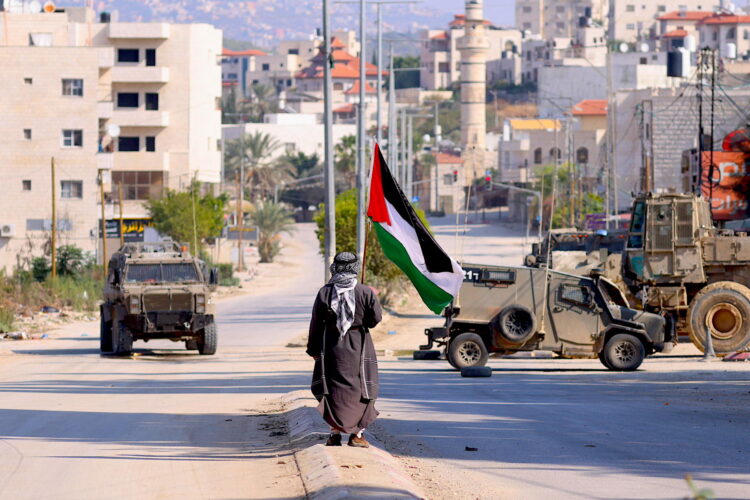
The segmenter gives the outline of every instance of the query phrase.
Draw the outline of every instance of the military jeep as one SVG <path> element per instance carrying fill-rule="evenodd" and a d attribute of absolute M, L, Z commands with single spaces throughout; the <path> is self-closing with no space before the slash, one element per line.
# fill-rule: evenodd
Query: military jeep
<path fill-rule="evenodd" d="M 200 354 L 211 355 L 217 351 L 217 328 L 214 320 L 215 308 L 211 295 L 215 289 L 217 281 L 217 270 L 209 271 L 204 263 L 173 241 L 159 243 L 138 243 L 126 244 L 110 258 L 108 276 L 104 290 L 104 301 L 100 308 L 100 349 L 102 353 L 130 354 L 135 340 L 169 339 L 176 342 L 183 341 L 188 350 L 198 350 Z"/>
<path fill-rule="evenodd" d="M 655 352 L 668 352 L 675 344 L 675 334 L 662 316 L 630 309 L 624 296 L 615 284 L 600 276 L 589 278 L 547 269 L 523 267 L 504 267 L 480 265 L 466 265 L 458 302 L 445 308 L 445 326 L 425 329 L 429 342 L 419 349 L 432 349 L 434 342 L 446 347 L 446 359 L 456 369 L 486 364 L 490 353 L 511 354 L 519 351 L 548 350 L 565 357 L 599 358 L 603 365 L 611 370 L 628 371 L 637 369 L 645 357 Z"/>

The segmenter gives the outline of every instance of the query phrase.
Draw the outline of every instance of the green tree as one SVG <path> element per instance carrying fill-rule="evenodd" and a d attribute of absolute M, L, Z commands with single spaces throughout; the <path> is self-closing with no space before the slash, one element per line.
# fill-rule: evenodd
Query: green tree
<path fill-rule="evenodd" d="M 281 144 L 271 135 L 257 131 L 252 134 L 246 134 L 243 138 L 239 138 L 228 141 L 225 145 L 225 175 L 227 179 L 237 181 L 240 175 L 240 171 L 244 157 L 245 188 L 249 190 L 251 198 L 266 198 L 272 193 L 275 185 L 290 179 L 290 167 L 282 162 L 272 162 L 272 156 Z"/>
<path fill-rule="evenodd" d="M 221 233 L 224 222 L 224 209 L 227 199 L 225 195 L 215 196 L 210 193 L 200 195 L 200 186 L 199 182 L 193 182 L 188 191 L 180 192 L 169 189 L 161 199 L 149 199 L 145 205 L 156 230 L 178 242 L 188 242 L 192 244 L 197 237 L 199 248 L 192 250 L 197 256 L 201 250 L 206 239 L 218 237 Z M 193 208 L 195 213 L 195 224 L 193 216 Z"/>
<path fill-rule="evenodd" d="M 319 158 L 317 154 L 308 155 L 302 152 L 288 153 L 279 160 L 279 162 L 288 166 L 294 179 L 300 182 L 289 188 L 284 190 L 280 198 L 281 201 L 286 202 L 298 207 L 302 210 L 302 220 L 308 221 L 309 213 L 309 207 L 317 205 L 323 202 L 324 196 L 324 189 L 322 185 L 322 178 L 319 177 L 311 179 L 308 178 L 322 174 L 322 166 Z M 310 179 L 305 181 L 300 181 L 303 179 Z"/>
<path fill-rule="evenodd" d="M 232 87 L 227 95 L 222 98 L 222 124 L 234 124 L 238 123 L 239 119 L 237 115 L 238 111 L 238 105 L 235 87 Z"/>
<path fill-rule="evenodd" d="M 354 188 L 356 183 L 356 157 L 357 159 L 356 138 L 353 134 L 341 137 L 341 142 L 335 145 L 334 152 L 335 161 L 334 166 L 340 180 L 340 187 L 345 190 Z"/>
<path fill-rule="evenodd" d="M 421 62 L 419 56 L 396 56 L 394 59 L 394 68 L 416 68 L 411 71 L 401 71 L 395 72 L 395 80 L 394 85 L 396 89 L 411 88 L 415 88 L 420 87 L 420 70 Z"/>
<path fill-rule="evenodd" d="M 281 234 L 285 233 L 289 234 L 294 231 L 294 221 L 285 207 L 281 204 L 270 201 L 260 201 L 250 216 L 252 222 L 258 229 L 258 249 L 260 258 L 260 262 L 272 262 L 282 249 L 281 238 Z"/>

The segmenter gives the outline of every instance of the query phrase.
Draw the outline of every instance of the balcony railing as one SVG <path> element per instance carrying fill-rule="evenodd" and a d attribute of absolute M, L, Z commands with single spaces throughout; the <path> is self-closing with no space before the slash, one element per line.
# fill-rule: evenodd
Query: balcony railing
<path fill-rule="evenodd" d="M 169 80 L 169 68 L 165 67 L 128 66 L 127 66 L 114 66 L 112 69 L 112 81 L 116 83 L 167 83 Z"/>

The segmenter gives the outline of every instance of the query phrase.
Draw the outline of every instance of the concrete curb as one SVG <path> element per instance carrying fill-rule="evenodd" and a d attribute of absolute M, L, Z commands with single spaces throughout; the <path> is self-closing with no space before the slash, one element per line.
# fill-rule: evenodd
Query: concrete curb
<path fill-rule="evenodd" d="M 370 449 L 364 450 L 349 447 L 345 445 L 341 447 L 326 447 L 321 442 L 329 433 L 328 427 L 321 418 L 315 407 L 317 403 L 306 391 L 294 391 L 283 398 L 290 442 L 297 451 L 294 454 L 308 498 L 319 500 L 335 500 L 345 498 L 376 498 L 381 497 L 411 499 L 425 498 L 424 493 L 401 468 L 400 464 L 370 432 L 366 433 L 371 445 Z M 343 474 L 346 469 L 350 474 Z M 363 470 L 357 475 L 359 469 Z"/>

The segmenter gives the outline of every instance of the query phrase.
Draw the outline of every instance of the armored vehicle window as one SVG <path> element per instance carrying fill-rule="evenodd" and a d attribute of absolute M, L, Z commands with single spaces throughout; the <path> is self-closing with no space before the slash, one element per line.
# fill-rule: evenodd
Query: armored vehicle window
<path fill-rule="evenodd" d="M 167 282 L 175 282 L 198 281 L 198 277 L 196 269 L 193 264 L 162 264 L 164 281 Z"/>
<path fill-rule="evenodd" d="M 608 280 L 601 278 L 599 281 L 599 287 L 606 301 L 618 306 L 625 307 L 630 307 L 622 291 L 613 283 Z"/>
<path fill-rule="evenodd" d="M 564 284 L 560 288 L 560 299 L 565 301 L 584 306 L 589 307 L 593 304 L 594 298 L 591 289 L 587 286 Z"/>
<path fill-rule="evenodd" d="M 127 267 L 125 283 L 133 283 L 156 282 L 160 281 L 161 275 L 160 264 L 132 264 Z"/>
<path fill-rule="evenodd" d="M 630 233 L 627 246 L 629 248 L 643 248 L 643 239 L 642 234 L 644 229 L 646 212 L 646 205 L 644 201 L 639 201 L 634 205 L 631 224 Z"/>

